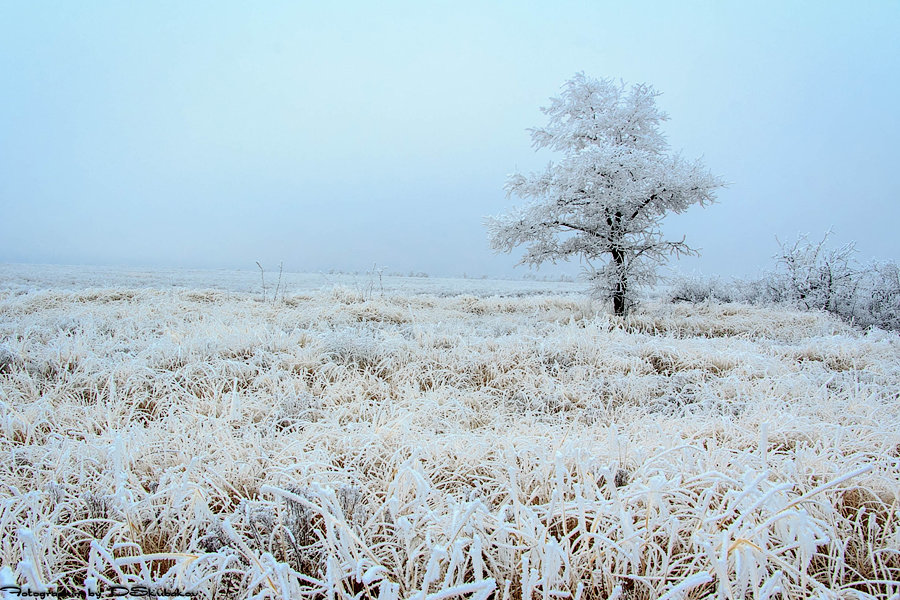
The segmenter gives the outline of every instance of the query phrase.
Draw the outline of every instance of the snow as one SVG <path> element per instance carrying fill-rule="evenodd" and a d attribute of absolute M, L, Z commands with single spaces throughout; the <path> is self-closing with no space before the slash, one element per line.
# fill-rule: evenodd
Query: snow
<path fill-rule="evenodd" d="M 179 275 L 182 286 L 171 286 L 171 272 L 148 272 L 142 285 L 123 272 L 5 266 L 0 297 L 0 555 L 2 580 L 61 588 L 138 584 L 239 598 L 383 597 L 387 598 L 514 598 L 526 590 L 539 598 L 650 597 L 891 597 L 900 574 L 900 336 L 889 332 L 861 332 L 825 314 L 737 304 L 674 305 L 653 301 L 623 320 L 549 282 L 540 295 L 517 282 L 444 281 L 431 292 L 403 282 L 383 291 L 317 283 L 264 302 L 260 290 L 232 273 Z"/>
<path fill-rule="evenodd" d="M 4 565 L 0 571 L 0 588 L 11 587 L 17 586 L 17 578 L 9 565 Z M 2 593 L 2 600 L 8 600 L 14 597 L 12 590 L 4 590 Z"/>
<path fill-rule="evenodd" d="M 117 288 L 138 289 L 162 289 L 202 291 L 209 290 L 257 294 L 262 298 L 263 288 L 259 270 L 254 267 L 244 270 L 212 269 L 101 267 L 96 266 L 5 264 L 0 263 L 0 288 L 18 292 L 45 290 L 70 291 Z M 547 293 L 564 294 L 581 294 L 585 288 L 584 283 L 565 281 L 546 281 L 513 279 L 503 280 L 480 278 L 412 277 L 379 274 L 374 271 L 353 274 L 343 273 L 306 273 L 284 272 L 282 284 L 286 295 L 335 290 L 342 290 L 351 295 L 363 295 L 368 297 L 385 293 L 486 296 L 496 295 L 519 296 Z M 265 271 L 265 283 L 270 299 L 277 284 L 278 269 Z"/>

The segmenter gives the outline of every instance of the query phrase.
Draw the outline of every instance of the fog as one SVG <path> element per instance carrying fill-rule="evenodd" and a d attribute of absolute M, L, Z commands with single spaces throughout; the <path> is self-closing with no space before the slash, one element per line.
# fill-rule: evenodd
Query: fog
<path fill-rule="evenodd" d="M 730 182 L 715 205 L 669 218 L 665 231 L 702 249 L 702 257 L 678 260 L 678 270 L 726 276 L 752 274 L 771 265 L 777 241 L 833 228 L 836 243 L 855 240 L 863 258 L 897 259 L 899 174 L 896 165 L 900 123 L 896 107 L 900 84 L 900 4 L 889 1 L 860 3 L 599 3 L 409 3 L 317 5 L 298 3 L 1 3 L 0 16 L 0 262 L 245 268 L 282 263 L 291 271 L 366 270 L 376 264 L 390 272 L 425 272 L 433 275 L 522 276 L 516 255 L 495 255 L 489 247 L 482 219 L 522 202 L 505 196 L 503 185 L 508 173 L 541 169 L 557 155 L 532 150 L 527 128 L 545 123 L 539 108 L 576 72 L 651 84 L 664 93 L 658 102 L 672 119 L 664 125 L 672 147 L 690 158 L 702 156 L 710 170 Z M 537 275 L 578 274 L 578 264 L 544 268 Z"/>

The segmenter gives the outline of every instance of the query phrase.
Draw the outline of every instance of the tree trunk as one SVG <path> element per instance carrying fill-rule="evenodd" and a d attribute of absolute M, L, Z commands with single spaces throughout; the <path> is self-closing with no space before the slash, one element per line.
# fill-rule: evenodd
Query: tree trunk
<path fill-rule="evenodd" d="M 615 246 L 611 251 L 612 257 L 616 268 L 614 285 L 612 295 L 614 314 L 618 316 L 625 316 L 627 312 L 626 296 L 627 286 L 624 261 L 625 263 L 625 258 L 623 250 Z"/>

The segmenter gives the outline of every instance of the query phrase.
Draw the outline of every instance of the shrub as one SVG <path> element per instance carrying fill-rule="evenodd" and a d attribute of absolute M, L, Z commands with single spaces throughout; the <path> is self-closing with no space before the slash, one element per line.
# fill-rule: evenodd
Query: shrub
<path fill-rule="evenodd" d="M 723 302 L 732 302 L 737 300 L 734 287 L 730 288 L 716 277 L 708 278 L 700 276 L 678 278 L 668 292 L 668 297 L 671 302 L 683 302 L 698 303 L 711 300 Z"/>
<path fill-rule="evenodd" d="M 900 269 L 895 261 L 877 262 L 861 265 L 855 261 L 856 248 L 852 242 L 835 249 L 826 245 L 831 232 L 827 232 L 819 242 L 812 242 L 804 234 L 791 244 L 780 244 L 780 251 L 776 258 L 776 269 L 754 280 L 734 280 L 731 285 L 726 285 L 716 278 L 693 277 L 676 280 L 668 294 L 669 300 L 673 302 L 683 301 L 697 303 L 706 301 L 741 302 L 761 305 L 784 303 L 808 310 L 824 310 L 861 327 L 878 327 L 885 330 L 900 331 Z"/>
<path fill-rule="evenodd" d="M 863 272 L 855 264 L 853 258 L 856 251 L 854 244 L 850 243 L 836 249 L 830 249 L 825 246 L 831 232 L 827 232 L 819 242 L 811 243 L 806 235 L 801 235 L 792 245 L 780 244 L 781 251 L 777 258 L 779 270 L 773 277 L 773 283 L 784 292 L 785 299 L 805 309 L 819 309 L 845 316 L 854 314 L 858 288 Z"/>

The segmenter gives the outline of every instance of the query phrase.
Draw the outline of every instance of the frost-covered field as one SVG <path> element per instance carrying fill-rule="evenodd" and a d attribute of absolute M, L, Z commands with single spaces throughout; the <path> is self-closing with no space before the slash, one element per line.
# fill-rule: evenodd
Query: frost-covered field
<path fill-rule="evenodd" d="M 144 584 L 218 598 L 550 598 L 722 598 L 893 597 L 900 578 L 900 339 L 896 334 L 859 332 L 825 315 L 737 305 L 649 305 L 625 321 L 607 315 L 560 284 L 502 283 L 503 296 L 488 296 L 490 282 L 463 280 L 439 290 L 344 285 L 289 286 L 284 302 L 264 302 L 250 271 L 245 289 L 198 280 L 193 290 L 159 281 L 149 285 L 84 278 L 63 282 L 58 274 L 5 266 L 0 299 L 0 578 L 36 590 Z M 524 295 L 541 287 L 561 286 L 555 295 Z M 485 285 L 453 297 L 453 285 Z"/>
<path fill-rule="evenodd" d="M 113 267 L 48 265 L 0 264 L 0 287 L 20 292 L 39 289 L 78 290 L 93 288 L 136 288 L 212 290 L 253 293 L 263 297 L 263 282 L 266 287 L 266 297 L 271 299 L 280 281 L 278 268 L 266 270 L 261 278 L 260 270 L 161 269 Z M 449 295 L 470 294 L 479 296 L 490 295 L 526 295 L 540 293 L 579 294 L 584 291 L 584 284 L 571 282 L 445 278 L 392 276 L 380 272 L 376 266 L 369 271 L 355 274 L 341 273 L 300 273 L 286 272 L 281 275 L 279 296 L 341 287 L 345 287 L 368 297 L 374 294 L 391 293 Z"/>

